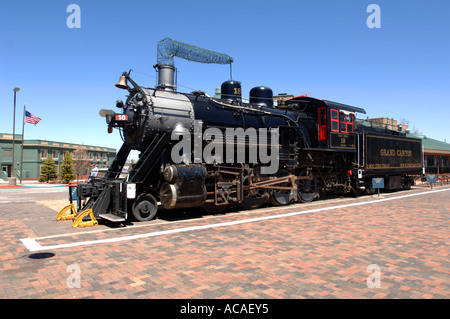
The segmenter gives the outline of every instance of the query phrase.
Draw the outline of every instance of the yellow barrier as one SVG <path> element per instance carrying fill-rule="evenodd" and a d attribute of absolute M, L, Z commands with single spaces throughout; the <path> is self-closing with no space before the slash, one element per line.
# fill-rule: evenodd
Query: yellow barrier
<path fill-rule="evenodd" d="M 57 221 L 62 220 L 70 220 L 74 219 L 77 214 L 76 208 L 74 204 L 72 203 L 63 208 L 58 214 L 56 218 Z M 71 213 L 70 214 L 66 214 L 67 210 L 68 211 L 70 210 Z"/>
<path fill-rule="evenodd" d="M 72 228 L 81 227 L 91 227 L 96 226 L 98 225 L 98 221 L 94 217 L 92 209 L 88 209 L 78 214 L 75 218 L 72 225 Z M 91 219 L 91 220 L 83 222 L 83 218 L 87 217 L 89 215 Z"/>

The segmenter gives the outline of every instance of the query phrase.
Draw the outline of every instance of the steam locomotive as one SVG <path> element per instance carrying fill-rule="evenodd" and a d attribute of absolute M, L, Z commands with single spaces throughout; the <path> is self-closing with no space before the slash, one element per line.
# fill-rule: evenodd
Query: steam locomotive
<path fill-rule="evenodd" d="M 372 178 L 384 178 L 384 189 L 409 189 L 414 182 L 413 175 L 422 173 L 422 140 L 405 137 L 405 133 L 369 126 L 356 119 L 356 113 L 366 114 L 364 109 L 330 101 L 304 96 L 294 97 L 275 107 L 272 89 L 262 86 L 251 89 L 249 103 L 243 103 L 240 82 L 231 80 L 222 83 L 220 98 L 213 98 L 200 91 L 189 93 L 177 92 L 174 80 L 176 69 L 170 62 L 154 65 L 159 75 L 157 88 L 142 87 L 132 79 L 129 72 L 124 72 L 116 86 L 129 92 L 126 101 L 116 101 L 119 111 L 101 110 L 100 115 L 106 118 L 109 133 L 115 128 L 120 130 L 124 143 L 104 177 L 91 179 L 88 183 L 77 185 L 78 210 L 73 203 L 58 213 L 58 219 L 74 219 L 73 227 L 93 226 L 99 218 L 122 223 L 130 216 L 141 222 L 155 218 L 159 206 L 168 209 L 200 207 L 210 212 L 221 212 L 231 207 L 254 209 L 269 204 L 280 206 L 296 202 L 310 202 L 320 196 L 321 192 L 370 193 L 374 191 Z M 140 151 L 140 157 L 125 179 L 119 177 L 131 149 Z M 192 61 L 192 51 L 203 52 L 199 48 L 176 42 L 170 42 L 170 48 L 177 44 L 176 54 L 185 48 Z M 207 54 L 216 54 L 207 50 Z M 216 61 L 206 63 L 224 63 Z"/>

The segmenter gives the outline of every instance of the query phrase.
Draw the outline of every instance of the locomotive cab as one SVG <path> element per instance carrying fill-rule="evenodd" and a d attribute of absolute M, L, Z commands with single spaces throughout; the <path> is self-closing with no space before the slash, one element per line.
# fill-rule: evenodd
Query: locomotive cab
<path fill-rule="evenodd" d="M 339 150 L 356 150 L 356 135 L 354 134 L 355 124 L 355 113 L 366 113 L 364 109 L 334 102 L 305 96 L 298 96 L 286 101 L 286 107 L 290 110 L 307 126 L 311 136 L 311 148 L 315 148 Z"/>

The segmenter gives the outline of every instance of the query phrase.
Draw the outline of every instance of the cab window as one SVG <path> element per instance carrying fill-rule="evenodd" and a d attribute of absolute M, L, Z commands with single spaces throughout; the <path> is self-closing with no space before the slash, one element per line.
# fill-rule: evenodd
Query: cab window
<path fill-rule="evenodd" d="M 350 114 L 348 115 L 347 116 L 347 132 L 354 132 L 354 114 Z"/>
<path fill-rule="evenodd" d="M 339 114 L 338 110 L 334 109 L 330 109 L 330 114 L 331 114 L 330 118 L 331 124 L 331 131 L 335 132 L 339 132 Z"/>
<path fill-rule="evenodd" d="M 340 132 L 342 132 L 346 133 L 347 131 L 347 115 L 341 112 L 339 115 L 340 119 Z"/>
<path fill-rule="evenodd" d="M 352 133 L 354 130 L 354 114 L 346 114 L 342 112 L 339 114 L 340 132 L 345 133 Z"/>

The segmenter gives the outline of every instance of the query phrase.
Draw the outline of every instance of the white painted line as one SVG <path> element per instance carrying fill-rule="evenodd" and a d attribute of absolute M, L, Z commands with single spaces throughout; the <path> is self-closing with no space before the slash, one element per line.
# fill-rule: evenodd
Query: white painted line
<path fill-rule="evenodd" d="M 39 245 L 34 238 L 29 238 L 21 239 L 22 243 L 31 251 L 46 250 L 52 250 L 71 247 L 91 245 L 96 244 L 111 243 L 158 236 L 206 229 L 223 227 L 248 223 L 288 217 L 317 212 L 326 211 L 349 207 L 366 205 L 399 199 L 407 198 L 422 195 L 426 195 L 439 192 L 450 191 L 450 188 L 411 194 L 394 197 L 377 199 L 372 201 L 353 203 L 335 206 L 288 213 L 247 219 L 235 221 L 188 227 L 174 229 L 147 233 L 135 235 L 106 239 L 87 241 L 83 241 L 64 244 L 44 246 Z"/>
<path fill-rule="evenodd" d="M 42 246 L 38 243 L 32 238 L 23 238 L 25 239 L 20 239 L 20 240 L 26 247 L 29 251 L 34 252 L 32 251 L 37 251 L 42 249 Z"/>

